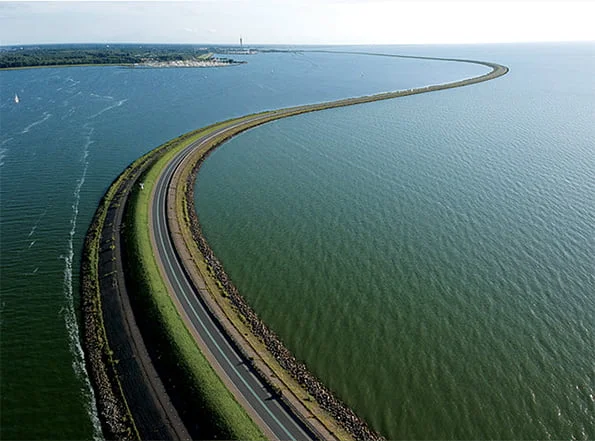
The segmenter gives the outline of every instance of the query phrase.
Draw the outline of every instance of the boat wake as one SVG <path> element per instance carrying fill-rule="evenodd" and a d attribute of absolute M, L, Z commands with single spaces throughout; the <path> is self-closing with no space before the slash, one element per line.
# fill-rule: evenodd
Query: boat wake
<path fill-rule="evenodd" d="M 76 109 L 77 108 L 73 107 L 61 118 L 63 120 L 71 118 L 74 113 L 75 113 Z"/>
<path fill-rule="evenodd" d="M 0 167 L 4 165 L 4 158 L 5 158 L 8 151 L 8 149 L 1 147 L 0 148 Z"/>
<path fill-rule="evenodd" d="M 89 117 L 89 119 L 93 119 L 114 108 L 122 106 L 122 105 L 128 101 L 128 99 L 122 99 L 124 100 L 120 100 L 116 103 L 103 109 L 95 114 Z"/>
<path fill-rule="evenodd" d="M 91 98 L 92 97 L 110 101 L 114 99 L 114 97 L 112 96 L 106 95 L 104 96 L 93 93 L 90 93 Z"/>
<path fill-rule="evenodd" d="M 73 78 L 69 77 L 65 80 L 69 83 L 64 87 L 67 88 L 71 88 L 77 86 L 82 81 L 78 80 L 74 80 Z"/>
<path fill-rule="evenodd" d="M 93 439 L 97 441 L 103 440 L 102 432 L 97 410 L 94 391 L 91 385 L 85 365 L 84 356 L 80 340 L 79 331 L 74 303 L 72 278 L 73 274 L 74 242 L 76 231 L 77 219 L 79 211 L 80 193 L 85 181 L 89 164 L 89 148 L 93 142 L 91 138 L 94 130 L 93 128 L 86 126 L 88 132 L 83 150 L 83 169 L 80 177 L 77 182 L 73 195 L 74 199 L 72 207 L 71 228 L 67 244 L 67 252 L 65 256 L 62 256 L 65 262 L 63 287 L 66 301 L 66 305 L 62 311 L 69 337 L 69 344 L 73 359 L 72 365 L 76 375 L 84 385 L 81 390 L 89 416 L 90 416 L 93 427 Z"/>
<path fill-rule="evenodd" d="M 47 213 L 48 211 L 49 206 L 45 208 L 38 217 L 36 221 L 32 227 L 27 237 L 30 238 L 35 232 L 40 222 Z"/>
<path fill-rule="evenodd" d="M 32 123 L 26 127 L 24 129 L 21 133 L 22 134 L 29 133 L 30 129 L 48 120 L 52 115 L 52 114 L 48 112 L 44 112 L 43 117 L 43 118 L 39 120 Z"/>

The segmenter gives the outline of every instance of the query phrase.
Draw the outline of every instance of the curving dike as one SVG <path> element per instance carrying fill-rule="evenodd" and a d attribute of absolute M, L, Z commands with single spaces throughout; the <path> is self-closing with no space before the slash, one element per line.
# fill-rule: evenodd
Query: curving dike
<path fill-rule="evenodd" d="M 120 237 L 123 217 L 122 211 L 140 176 L 149 169 L 166 153 L 178 149 L 163 168 L 151 198 L 149 222 L 153 250 L 172 300 L 199 347 L 233 395 L 267 438 L 286 439 L 383 439 L 321 383 L 286 349 L 281 341 L 258 317 L 239 293 L 202 235 L 194 204 L 193 190 L 197 172 L 207 155 L 226 140 L 247 129 L 272 121 L 304 113 L 465 86 L 497 78 L 509 72 L 506 66 L 483 61 L 356 52 L 340 52 L 353 54 L 479 64 L 491 68 L 490 73 L 450 83 L 271 111 L 232 120 L 184 135 L 161 146 L 133 163 L 114 182 L 102 200 L 86 237 L 81 265 L 82 328 L 85 352 L 92 382 L 97 393 L 98 407 L 105 435 L 111 439 L 153 439 L 158 438 L 189 439 L 196 436 L 192 417 L 177 398 L 170 372 L 155 370 L 152 349 L 153 337 L 136 324 L 135 315 L 141 313 L 129 299 L 127 273 L 124 269 L 131 265 Z M 224 343 L 211 341 L 211 333 L 202 322 L 207 320 L 220 332 Z M 225 368 L 223 359 L 236 357 L 244 368 Z M 187 288 L 174 288 L 182 277 Z M 230 347 L 219 354 L 215 353 L 222 344 Z M 202 308 L 203 319 L 198 317 L 197 308 Z M 166 383 L 159 378 L 168 375 Z M 255 386 L 245 387 L 255 381 Z"/>

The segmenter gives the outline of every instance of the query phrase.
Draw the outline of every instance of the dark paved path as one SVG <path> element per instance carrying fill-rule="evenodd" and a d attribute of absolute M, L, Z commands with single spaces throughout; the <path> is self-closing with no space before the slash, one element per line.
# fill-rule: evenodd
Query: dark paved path
<path fill-rule="evenodd" d="M 128 180 L 122 183 L 115 197 L 108 208 L 100 239 L 98 271 L 104 321 L 107 336 L 114 359 L 118 360 L 115 369 L 121 383 L 124 395 L 142 440 L 191 439 L 178 414 L 173 406 L 151 361 L 134 317 L 126 289 L 122 262 L 120 228 L 126 200 L 137 175 Z"/>

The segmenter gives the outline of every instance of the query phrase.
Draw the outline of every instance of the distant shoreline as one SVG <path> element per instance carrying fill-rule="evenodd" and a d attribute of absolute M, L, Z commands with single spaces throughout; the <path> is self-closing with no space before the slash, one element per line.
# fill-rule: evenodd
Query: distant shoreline
<path fill-rule="evenodd" d="M 131 67 L 134 65 L 131 63 L 106 63 L 102 64 L 88 63 L 83 63 L 79 64 L 66 64 L 44 65 L 27 66 L 13 67 L 1 67 L 0 71 L 7 71 L 20 70 L 31 69 L 54 68 L 58 68 L 81 67 L 90 67 L 97 66 L 95 67 L 106 66 L 114 66 Z"/>
<path fill-rule="evenodd" d="M 52 68 L 88 67 L 105 67 L 103 66 L 138 68 L 206 68 L 229 67 L 248 63 L 245 61 L 234 61 L 227 63 L 219 62 L 221 63 L 213 62 L 213 63 L 198 61 L 196 62 L 188 61 L 189 64 L 176 64 L 176 62 L 165 62 L 129 63 L 109 63 L 97 64 L 93 63 L 79 64 L 67 64 L 45 65 L 14 67 L 6 67 L 0 68 L 0 71 L 7 71 L 33 69 Z"/>
<path fill-rule="evenodd" d="M 123 66 L 139 66 L 148 65 L 152 67 L 223 67 L 229 65 L 242 64 L 246 61 L 236 61 L 225 56 L 232 53 L 241 53 L 235 48 L 203 47 L 173 45 L 169 46 L 141 45 L 92 45 L 88 46 L 44 47 L 40 46 L 0 49 L 0 70 L 5 70 L 49 67 L 104 66 L 108 65 Z M 219 53 L 224 56 L 215 56 Z"/>
<path fill-rule="evenodd" d="M 219 59 L 207 60 L 209 61 L 197 60 L 199 61 L 191 60 L 183 60 L 175 61 L 157 62 L 135 63 L 130 67 L 147 68 L 205 68 L 228 67 L 248 63 L 245 61 L 220 61 Z"/>

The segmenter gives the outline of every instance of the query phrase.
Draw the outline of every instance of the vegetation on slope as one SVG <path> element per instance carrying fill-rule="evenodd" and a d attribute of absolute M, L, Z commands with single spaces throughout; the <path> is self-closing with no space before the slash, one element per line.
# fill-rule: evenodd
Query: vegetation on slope
<path fill-rule="evenodd" d="M 262 434 L 220 379 L 199 349 L 172 301 L 161 275 L 151 244 L 149 224 L 150 194 L 163 168 L 176 152 L 208 130 L 204 130 L 188 138 L 167 153 L 140 178 L 144 185 L 144 190 L 136 186 L 129 199 L 126 217 L 125 244 L 127 271 L 130 283 L 129 290 L 138 322 L 161 377 L 174 403 L 192 436 L 204 439 L 265 439 Z"/>

